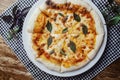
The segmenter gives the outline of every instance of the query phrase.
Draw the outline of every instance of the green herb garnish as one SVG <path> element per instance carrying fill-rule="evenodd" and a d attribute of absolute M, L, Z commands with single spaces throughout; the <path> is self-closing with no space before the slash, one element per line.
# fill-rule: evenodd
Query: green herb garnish
<path fill-rule="evenodd" d="M 47 41 L 48 49 L 49 47 L 52 43 L 52 36 L 50 36 Z"/>
<path fill-rule="evenodd" d="M 75 54 L 76 50 L 76 44 L 72 41 L 71 40 L 69 46 L 70 44 L 70 48 Z"/>
<path fill-rule="evenodd" d="M 66 29 L 63 29 L 62 33 L 64 33 L 68 32 L 68 28 L 64 28 Z"/>
<path fill-rule="evenodd" d="M 48 21 L 46 26 L 48 31 L 51 32 L 52 30 L 52 24 Z"/>
<path fill-rule="evenodd" d="M 15 6 L 14 6 L 11 13 L 13 13 L 11 15 L 7 15 L 1 16 L 0 17 L 3 21 L 9 24 L 11 24 L 9 28 L 8 35 L 8 40 L 10 40 L 15 37 L 16 37 L 18 33 L 22 31 L 23 23 L 26 16 L 30 9 L 30 7 L 27 7 L 21 10 L 20 8 L 19 10 L 17 5 Z M 16 28 L 17 26 L 17 30 Z"/>
<path fill-rule="evenodd" d="M 111 26 L 116 24 L 120 22 L 120 5 L 116 5 L 114 4 L 115 0 L 108 0 L 108 3 L 105 4 L 106 6 L 105 10 L 102 11 L 103 14 L 105 19 L 108 26 Z M 112 11 L 114 14 L 114 16 L 112 17 L 109 15 Z"/>
<path fill-rule="evenodd" d="M 78 14 L 74 13 L 73 12 L 74 19 L 78 22 L 82 21 L 81 20 L 80 16 Z"/>
<path fill-rule="evenodd" d="M 8 32 L 8 36 L 7 39 L 10 40 L 17 35 L 14 34 L 17 34 L 19 30 L 19 27 L 15 27 L 17 28 L 12 29 Z"/>
<path fill-rule="evenodd" d="M 86 36 L 88 34 L 88 30 L 87 26 L 83 24 L 82 27 L 83 34 Z"/>
<path fill-rule="evenodd" d="M 57 13 L 61 16 L 63 17 L 65 16 L 61 13 Z"/>
<path fill-rule="evenodd" d="M 118 15 L 114 17 L 109 21 L 108 22 L 108 23 L 106 24 L 111 25 L 117 24 L 120 20 L 120 15 Z"/>

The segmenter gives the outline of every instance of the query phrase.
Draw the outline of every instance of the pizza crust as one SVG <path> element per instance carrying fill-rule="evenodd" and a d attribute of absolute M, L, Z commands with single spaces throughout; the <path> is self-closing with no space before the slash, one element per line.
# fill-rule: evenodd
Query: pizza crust
<path fill-rule="evenodd" d="M 46 1 L 48 0 L 43 0 L 45 1 L 41 4 L 43 5 L 40 5 L 39 9 L 42 11 L 47 10 L 45 9 L 49 6 L 46 5 Z"/>
<path fill-rule="evenodd" d="M 83 67 L 89 63 L 90 61 L 88 58 L 86 59 L 74 66 L 68 67 L 70 68 L 65 68 L 65 67 L 61 65 L 61 72 L 64 73 L 62 72 L 67 72 L 79 69 Z"/>
<path fill-rule="evenodd" d="M 33 32 L 35 22 L 38 16 L 41 12 L 39 8 L 38 8 L 36 9 L 35 9 L 31 16 L 30 20 L 28 20 L 28 22 L 29 26 L 26 26 L 28 31 L 26 32 L 31 33 Z"/>
<path fill-rule="evenodd" d="M 104 35 L 102 34 L 98 35 L 96 37 L 96 42 L 94 50 L 93 50 L 87 55 L 90 60 L 91 60 L 95 57 L 101 46 L 103 39 Z"/>
<path fill-rule="evenodd" d="M 101 46 L 104 36 L 104 30 L 103 26 L 104 26 L 99 16 L 95 10 L 92 10 L 91 13 L 92 17 L 94 18 L 96 30 L 97 33 L 95 46 L 93 50 L 87 55 L 90 60 L 91 60 L 95 57 Z"/>
<path fill-rule="evenodd" d="M 96 38 L 95 50 L 98 51 L 101 45 L 103 40 L 104 34 L 99 34 L 101 35 L 97 35 Z"/>
<path fill-rule="evenodd" d="M 96 56 L 97 50 L 93 50 L 89 53 L 88 53 L 87 57 L 91 60 Z"/>
<path fill-rule="evenodd" d="M 104 30 L 103 26 L 104 26 L 100 18 L 100 17 L 95 10 L 91 10 L 91 14 L 95 22 L 95 24 L 97 35 L 102 34 L 104 34 Z"/>
<path fill-rule="evenodd" d="M 39 7 L 41 11 L 42 11 L 46 10 L 48 6 L 47 7 L 46 1 L 50 1 L 57 4 L 63 4 L 67 2 L 67 0 L 44 0 L 44 1 L 40 7 Z"/>
<path fill-rule="evenodd" d="M 51 64 L 53 63 L 49 62 L 48 61 L 41 58 L 37 58 L 36 60 L 43 64 L 49 69 L 51 69 L 51 70 L 60 72 L 61 71 L 61 67 L 60 66 L 56 64 Z"/>
<path fill-rule="evenodd" d="M 67 3 L 70 3 L 68 2 L 75 4 L 80 5 L 84 7 L 89 11 L 93 10 L 92 9 L 92 8 L 89 4 L 84 1 L 80 0 L 67 0 Z"/>
<path fill-rule="evenodd" d="M 57 4 L 63 4 L 67 2 L 67 0 L 50 0 L 53 2 Z"/>

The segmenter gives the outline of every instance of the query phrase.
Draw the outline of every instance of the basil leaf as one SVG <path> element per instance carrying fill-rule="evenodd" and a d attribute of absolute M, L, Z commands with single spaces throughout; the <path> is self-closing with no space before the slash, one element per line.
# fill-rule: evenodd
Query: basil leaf
<path fill-rule="evenodd" d="M 20 18 L 18 24 L 19 28 L 18 33 L 22 31 L 22 26 L 24 21 L 21 19 Z"/>
<path fill-rule="evenodd" d="M 112 4 L 114 0 L 108 0 L 109 3 Z"/>
<path fill-rule="evenodd" d="M 17 5 L 13 8 L 12 12 L 14 17 L 16 15 L 18 6 Z"/>
<path fill-rule="evenodd" d="M 13 29 L 14 34 L 18 33 L 19 29 L 19 27 L 17 27 Z"/>
<path fill-rule="evenodd" d="M 102 11 L 102 13 L 104 17 L 104 19 L 108 20 L 106 19 L 108 16 L 108 14 L 104 11 Z"/>
<path fill-rule="evenodd" d="M 70 44 L 70 48 L 75 54 L 76 50 L 76 44 L 72 41 L 71 40 L 69 46 Z"/>
<path fill-rule="evenodd" d="M 48 31 L 51 32 L 52 30 L 52 24 L 48 21 L 46 26 Z"/>
<path fill-rule="evenodd" d="M 57 13 L 61 16 L 63 17 L 65 16 L 61 13 Z"/>
<path fill-rule="evenodd" d="M 8 36 L 7 39 L 10 40 L 14 37 L 15 37 L 15 35 L 19 29 L 19 27 L 15 27 L 17 28 L 12 29 L 8 32 Z"/>
<path fill-rule="evenodd" d="M 14 28 L 15 24 L 13 23 L 9 29 L 10 29 L 10 30 Z"/>
<path fill-rule="evenodd" d="M 26 16 L 30 9 L 30 7 L 27 7 L 23 9 L 21 13 L 22 16 Z"/>
<path fill-rule="evenodd" d="M 78 22 L 82 21 L 81 20 L 80 16 L 75 13 L 73 15 L 75 20 Z"/>
<path fill-rule="evenodd" d="M 7 39 L 10 40 L 13 38 L 14 34 L 12 31 L 9 31 L 8 34 Z"/>
<path fill-rule="evenodd" d="M 120 20 L 120 15 L 118 15 L 114 17 L 108 22 L 109 27 L 110 26 L 117 24 Z"/>
<path fill-rule="evenodd" d="M 83 34 L 86 36 L 88 34 L 88 30 L 87 26 L 83 24 L 82 27 Z"/>
<path fill-rule="evenodd" d="M 66 29 L 63 29 L 62 33 L 64 33 L 68 32 L 68 28 L 64 28 Z"/>
<path fill-rule="evenodd" d="M 66 55 L 63 49 L 61 49 L 60 54 L 64 55 L 65 57 Z"/>
<path fill-rule="evenodd" d="M 52 36 L 50 36 L 47 41 L 48 49 L 49 47 L 52 43 Z"/>
<path fill-rule="evenodd" d="M 13 21 L 13 17 L 10 15 L 6 16 L 4 16 L 2 17 L 3 21 L 8 22 L 6 23 L 11 23 L 9 22 Z"/>
<path fill-rule="evenodd" d="M 113 12 L 119 14 L 120 10 L 120 5 L 116 6 L 113 6 L 112 9 Z"/>

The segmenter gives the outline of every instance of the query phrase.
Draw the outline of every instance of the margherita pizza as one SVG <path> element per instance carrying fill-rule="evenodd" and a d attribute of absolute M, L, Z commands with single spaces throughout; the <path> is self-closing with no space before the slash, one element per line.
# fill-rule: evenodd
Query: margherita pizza
<path fill-rule="evenodd" d="M 40 61 L 42 63 L 47 67 L 52 70 L 58 71 L 59 72 L 63 72 L 72 71 L 78 69 L 79 69 L 84 66 L 93 59 L 99 49 L 103 39 L 104 34 L 103 25 L 99 16 L 89 4 L 81 0 L 46 0 L 39 8 L 40 12 L 35 22 L 34 23 L 34 27 L 32 31 L 32 47 L 36 53 L 36 60 Z"/>

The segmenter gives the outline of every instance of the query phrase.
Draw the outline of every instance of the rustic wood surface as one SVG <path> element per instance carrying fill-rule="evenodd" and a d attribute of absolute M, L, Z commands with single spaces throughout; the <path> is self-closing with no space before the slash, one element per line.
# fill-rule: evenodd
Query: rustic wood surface
<path fill-rule="evenodd" d="M 17 58 L 10 48 L 7 46 L 1 36 L 0 38 L 0 80 L 32 80 L 32 78 L 31 74 L 27 71 L 23 65 Z M 93 80 L 120 80 L 120 59 L 117 60 L 108 67 L 94 78 Z M 0 13 L 1 13 L 8 7 L 17 0 L 0 0 Z"/>

